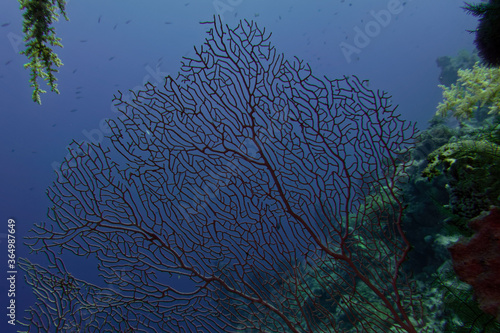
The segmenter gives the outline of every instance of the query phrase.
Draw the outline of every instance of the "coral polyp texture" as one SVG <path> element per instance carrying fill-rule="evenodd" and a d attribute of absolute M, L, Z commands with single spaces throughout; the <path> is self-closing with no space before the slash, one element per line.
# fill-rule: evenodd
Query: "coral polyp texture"
<path fill-rule="evenodd" d="M 315 77 L 307 64 L 298 59 L 287 59 L 270 44 L 270 35 L 246 20 L 233 29 L 217 21 L 208 23 L 208 37 L 192 58 L 185 58 L 178 78 L 167 77 L 163 87 L 148 84 L 130 100 L 120 93 L 115 100 L 122 116 L 109 122 L 112 133 L 101 145 L 74 143 L 48 193 L 53 205 L 49 212 L 50 222 L 38 225 L 31 237 L 31 248 L 52 260 L 48 269 L 24 260 L 23 266 L 39 299 L 26 316 L 26 331 L 52 332 L 64 326 L 78 331 L 193 332 L 422 332 L 424 323 L 421 300 L 403 266 L 411 247 L 401 227 L 405 206 L 400 185 L 408 179 L 406 169 L 411 164 L 409 150 L 414 146 L 416 133 L 413 125 L 401 119 L 386 92 L 369 90 L 367 82 L 354 77 L 332 79 Z M 69 274 L 61 257 L 70 256 L 74 260 L 96 258 L 104 286 Z"/>

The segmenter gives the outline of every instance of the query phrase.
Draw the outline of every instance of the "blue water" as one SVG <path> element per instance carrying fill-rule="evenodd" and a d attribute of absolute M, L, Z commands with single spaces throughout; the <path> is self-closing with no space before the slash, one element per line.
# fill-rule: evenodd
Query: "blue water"
<path fill-rule="evenodd" d="M 443 55 L 453 56 L 461 49 L 473 50 L 473 36 L 466 31 L 475 28 L 477 21 L 460 9 L 461 3 L 454 0 L 423 0 L 403 1 L 391 16 L 379 16 L 395 1 L 381 0 L 359 1 L 346 0 L 318 1 L 212 0 L 146 1 L 115 0 L 111 1 L 70 1 L 67 6 L 68 23 L 63 18 L 54 26 L 65 48 L 55 50 L 64 64 L 57 75 L 60 94 L 48 93 L 42 95 L 42 106 L 32 102 L 28 71 L 22 65 L 28 61 L 19 52 L 22 48 L 22 18 L 17 1 L 2 1 L 0 17 L 0 193 L 0 249 L 1 253 L 0 270 L 0 307 L 6 313 L 8 286 L 6 282 L 7 262 L 6 235 L 8 218 L 16 220 L 16 256 L 31 257 L 22 240 L 34 224 L 48 221 L 46 214 L 50 203 L 44 191 L 55 179 L 53 168 L 59 164 L 67 153 L 66 147 L 73 139 L 100 142 L 106 132 L 105 119 L 117 117 L 111 99 L 117 91 L 137 90 L 149 81 L 158 82 L 168 74 L 175 76 L 179 69 L 181 57 L 193 55 L 193 47 L 201 45 L 207 28 L 198 22 L 210 20 L 218 13 L 229 26 L 235 26 L 240 19 L 253 20 L 272 34 L 271 42 L 288 58 L 295 56 L 310 64 L 315 75 L 333 78 L 353 74 L 370 81 L 370 87 L 389 91 L 405 120 L 416 121 L 419 128 L 424 129 L 441 98 L 441 90 L 437 87 L 440 70 L 434 60 Z M 16 289 L 16 314 L 18 319 L 34 300 L 30 289 L 24 284 L 22 273 L 18 271 Z M 71 267 L 83 278 L 95 278 L 95 262 L 89 260 L 89 267 Z M 5 314 L 0 315 L 0 332 L 13 332 L 21 328 L 8 325 Z M 357 51 L 347 55 L 340 46 L 352 46 Z M 358 31 L 367 31 L 370 36 L 360 41 Z M 43 258 L 33 259 L 43 263 Z"/>

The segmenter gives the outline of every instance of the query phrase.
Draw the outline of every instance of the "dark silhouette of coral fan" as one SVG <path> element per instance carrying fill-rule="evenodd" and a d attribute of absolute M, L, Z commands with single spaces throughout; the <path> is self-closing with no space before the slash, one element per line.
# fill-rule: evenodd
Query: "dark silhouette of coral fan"
<path fill-rule="evenodd" d="M 269 44 L 269 36 L 252 22 L 242 22 L 234 29 L 211 21 L 207 40 L 192 59 L 185 59 L 178 79 L 167 78 L 163 88 L 149 84 L 129 102 L 121 95 L 115 99 L 123 114 L 121 120 L 109 121 L 113 133 L 104 145 L 73 144 L 71 157 L 62 164 L 57 180 L 48 193 L 54 205 L 48 214 L 53 222 L 36 226 L 32 249 L 46 253 L 53 263 L 47 268 L 25 261 L 23 265 L 39 299 L 28 316 L 29 331 L 57 331 L 57 327 L 72 327 L 90 331 L 162 332 L 417 332 L 422 319 L 420 302 L 401 266 L 410 248 L 401 228 L 403 209 L 400 186 L 409 163 L 408 148 L 414 144 L 415 128 L 398 117 L 387 93 L 369 90 L 366 82 L 353 77 L 332 80 L 313 76 L 308 66 L 299 60 L 288 61 Z M 106 288 L 69 275 L 58 252 L 97 257 Z"/>

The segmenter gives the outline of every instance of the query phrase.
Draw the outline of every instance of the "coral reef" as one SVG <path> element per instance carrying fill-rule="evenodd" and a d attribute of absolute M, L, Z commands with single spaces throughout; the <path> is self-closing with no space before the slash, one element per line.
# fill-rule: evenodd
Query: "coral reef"
<path fill-rule="evenodd" d="M 418 143 L 412 153 L 413 163 L 409 170 L 409 180 L 404 189 L 404 196 L 408 204 L 405 216 L 404 229 L 412 245 L 412 251 L 408 263 L 415 275 L 424 280 L 429 279 L 442 262 L 440 251 L 432 243 L 443 227 L 442 222 L 450 213 L 442 207 L 450 200 L 445 187 L 447 180 L 444 175 L 435 177 L 430 181 L 421 175 L 427 164 L 427 155 L 447 143 L 457 132 L 443 124 L 435 124 L 420 134 Z"/>
<path fill-rule="evenodd" d="M 421 140 L 413 154 L 415 161 L 415 171 L 410 175 L 412 179 L 405 194 L 409 201 L 407 212 L 410 223 L 405 223 L 405 231 L 410 234 L 409 239 L 415 246 L 409 261 L 413 268 L 420 264 L 425 268 L 424 273 L 434 269 L 434 287 L 430 289 L 423 288 L 421 293 L 426 294 L 424 307 L 432 310 L 434 321 L 443 323 L 443 332 L 482 332 L 495 333 L 499 331 L 500 325 L 491 315 L 482 311 L 473 296 L 473 290 L 467 283 L 458 280 L 451 266 L 450 254 L 447 248 L 465 236 L 472 236 L 472 231 L 467 225 L 468 220 L 489 209 L 489 204 L 497 204 L 500 193 L 499 172 L 500 149 L 498 142 L 499 127 L 493 115 L 486 121 L 472 125 L 468 122 L 458 128 L 451 128 L 438 121 L 421 134 Z M 418 280 L 431 285 L 430 279 L 420 274 Z M 419 159 L 429 150 L 433 151 L 427 156 L 427 165 Z M 423 178 L 416 175 L 417 170 L 421 172 Z"/>
<path fill-rule="evenodd" d="M 448 87 L 441 85 L 444 100 L 439 105 L 437 115 L 432 119 L 430 128 L 421 134 L 421 140 L 413 154 L 416 162 L 415 167 L 422 177 L 414 176 L 410 193 L 414 196 L 411 202 L 426 203 L 419 208 L 424 211 L 433 211 L 440 214 L 439 222 L 429 216 L 439 227 L 432 230 L 425 218 L 417 220 L 414 216 L 419 216 L 418 204 L 410 204 L 408 210 L 413 223 L 404 228 L 418 234 L 418 230 L 412 229 L 413 224 L 423 220 L 425 231 L 425 241 L 430 245 L 428 249 L 423 248 L 417 236 L 409 239 L 417 245 L 417 251 L 433 256 L 440 265 L 436 270 L 434 286 L 443 296 L 441 305 L 435 307 L 445 318 L 444 332 L 480 332 L 497 333 L 499 329 L 497 301 L 485 298 L 484 294 L 490 293 L 486 288 L 479 293 L 466 283 L 476 284 L 488 283 L 488 279 L 499 272 L 475 271 L 480 277 L 476 280 L 463 278 L 459 281 L 451 266 L 451 252 L 464 246 L 464 241 L 454 244 L 465 237 L 480 238 L 474 235 L 477 222 L 468 223 L 471 219 L 490 209 L 491 205 L 500 206 L 500 119 L 499 115 L 500 97 L 500 69 L 482 66 L 477 63 L 471 69 L 459 69 L 457 82 Z M 489 257 L 493 247 L 490 243 L 490 250 L 477 247 L 467 247 L 469 252 L 474 251 L 475 260 Z M 461 251 L 458 257 L 463 254 L 457 271 L 474 271 L 474 260 L 465 260 L 465 254 Z M 459 120 L 457 127 L 449 127 L 452 122 L 445 118 L 450 113 Z M 436 204 L 429 204 L 429 199 L 422 197 L 424 192 L 428 193 Z M 450 65 L 449 59 L 442 58 L 442 63 L 445 67 Z M 419 157 L 428 154 L 424 161 Z M 446 250 L 451 246 L 452 251 Z M 494 284 L 491 288 L 499 287 Z M 485 219 L 481 217 L 477 221 Z"/>

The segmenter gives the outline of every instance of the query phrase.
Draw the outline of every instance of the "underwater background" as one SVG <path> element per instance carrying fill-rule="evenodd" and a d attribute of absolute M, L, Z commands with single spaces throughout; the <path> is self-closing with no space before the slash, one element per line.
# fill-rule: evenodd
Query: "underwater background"
<path fill-rule="evenodd" d="M 53 204 L 45 192 L 57 179 L 56 171 L 64 162 L 72 140 L 107 145 L 109 132 L 106 119 L 116 119 L 119 113 L 112 98 L 122 91 L 125 102 L 148 83 L 161 86 L 166 76 L 177 77 L 183 57 L 195 57 L 195 47 L 199 48 L 207 37 L 208 26 L 200 23 L 217 20 L 234 30 L 241 20 L 254 21 L 260 29 L 272 34 L 269 41 L 287 59 L 297 58 L 308 64 L 314 76 L 335 79 L 358 77 L 366 89 L 386 91 L 390 96 L 387 101 L 391 106 L 399 105 L 394 112 L 423 131 L 434 125 L 434 132 L 424 132 L 412 157 L 415 163 L 406 170 L 411 177 L 424 172 L 432 181 L 412 180 L 405 197 L 413 202 L 406 212 L 414 223 L 405 230 L 416 254 L 404 263 L 418 275 L 430 277 L 440 264 L 421 258 L 429 255 L 423 248 L 437 239 L 442 228 L 429 227 L 430 216 L 442 221 L 457 215 L 470 220 L 490 205 L 468 212 L 444 207 L 449 196 L 458 200 L 456 192 L 448 195 L 444 187 L 451 181 L 459 182 L 465 176 L 453 174 L 444 180 L 438 161 L 425 170 L 427 158 L 443 161 L 447 151 L 434 151 L 447 143 L 451 137 L 466 136 L 472 152 L 480 149 L 471 143 L 480 136 L 480 119 L 464 130 L 453 117 L 439 122 L 434 118 L 438 104 L 443 101 L 443 90 L 438 85 L 451 83 L 443 76 L 447 62 L 460 63 L 451 69 L 453 77 L 460 66 L 471 67 L 478 58 L 474 54 L 474 35 L 468 31 L 476 29 L 478 18 L 464 13 L 462 1 L 394 0 L 352 1 L 346 0 L 314 1 L 207 0 L 175 1 L 67 1 L 66 12 L 70 21 L 61 18 L 54 26 L 65 47 L 53 49 L 64 64 L 56 75 L 60 95 L 50 92 L 41 95 L 42 105 L 32 102 L 28 70 L 22 67 L 28 60 L 18 52 L 23 51 L 22 14 L 17 1 L 2 1 L 0 16 L 0 146 L 1 176 L 0 189 L 0 248 L 4 252 L 0 283 L 0 303 L 4 310 L 10 302 L 7 261 L 8 219 L 15 220 L 16 260 L 22 257 L 46 267 L 50 258 L 41 254 L 32 254 L 23 239 L 36 224 L 51 224 L 46 212 Z M 65 252 L 61 257 L 72 276 L 111 288 L 112 284 L 103 283 L 98 266 L 100 262 L 91 256 L 77 259 Z M 25 282 L 23 270 L 17 268 L 15 289 L 16 321 L 31 316 L 26 310 L 36 302 L 31 286 Z M 258 332 L 257 325 L 245 329 L 234 325 L 191 328 L 180 321 L 162 331 L 238 332 Z M 379 328 L 356 326 L 356 320 L 343 318 L 352 325 L 338 326 L 336 331 L 409 331 L 398 326 Z M 6 309 L 0 323 L 2 333 L 27 330 L 22 324 L 10 325 Z M 447 316 L 440 305 L 433 309 L 444 312 L 434 325 L 424 326 L 428 331 L 444 329 L 452 316 Z M 444 293 L 438 287 L 424 295 L 424 307 L 430 312 L 426 297 L 437 304 Z M 293 331 L 260 318 L 260 331 Z M 231 312 L 231 307 L 237 307 L 238 299 L 220 306 L 220 312 L 232 318 L 242 316 Z M 100 331 L 81 324 L 59 328 L 64 332 Z M 174 274 L 173 285 L 182 290 L 189 290 L 193 286 Z M 279 222 L 273 230 L 285 234 L 294 232 Z M 356 196 L 366 195 L 371 190 L 360 186 Z M 296 323 L 297 332 L 308 332 L 304 323 Z M 462 157 L 453 147 L 447 146 L 456 160 Z M 496 147 L 490 145 L 482 149 L 497 154 Z M 331 330 L 316 323 L 316 332 Z M 422 277 L 416 284 L 425 284 L 429 279 Z M 444 252 L 431 255 L 444 260 Z M 389 8 L 395 12 L 382 18 L 381 13 L 388 13 Z M 302 320 L 316 322 L 306 314 Z M 415 224 L 414 219 L 423 219 L 421 226 Z M 392 199 L 385 199 L 385 204 L 393 205 Z M 251 308 L 248 313 L 259 313 L 258 309 Z M 495 159 L 480 163 L 496 164 Z M 406 132 L 406 126 L 394 130 Z M 105 324 L 102 331 L 112 331 Z M 128 331 L 121 326 L 115 331 Z M 144 131 L 146 140 L 151 133 Z M 62 295 L 66 292 L 61 281 Z M 323 309 L 329 308 L 324 304 L 318 304 Z"/>

